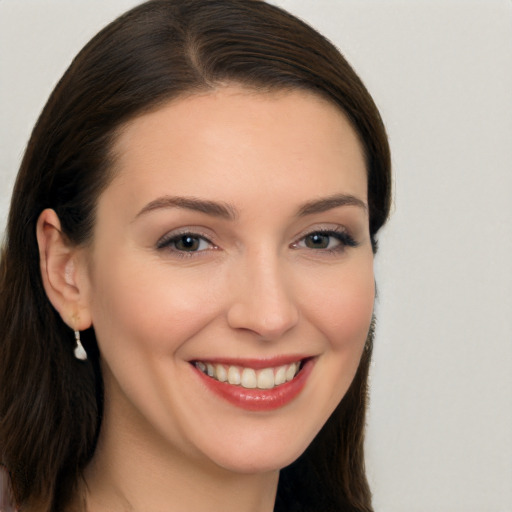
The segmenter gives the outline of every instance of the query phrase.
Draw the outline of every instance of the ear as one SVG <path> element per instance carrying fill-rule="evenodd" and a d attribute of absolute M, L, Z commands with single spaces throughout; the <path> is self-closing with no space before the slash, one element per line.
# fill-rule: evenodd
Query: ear
<path fill-rule="evenodd" d="M 59 218 L 54 210 L 46 209 L 40 214 L 37 224 L 37 239 L 39 248 L 40 266 L 43 284 L 47 295 L 54 308 L 58 311 L 64 322 L 74 330 L 84 330 L 91 326 L 91 316 L 88 299 L 88 285 L 87 270 L 84 250 L 70 244 L 62 232 Z"/>

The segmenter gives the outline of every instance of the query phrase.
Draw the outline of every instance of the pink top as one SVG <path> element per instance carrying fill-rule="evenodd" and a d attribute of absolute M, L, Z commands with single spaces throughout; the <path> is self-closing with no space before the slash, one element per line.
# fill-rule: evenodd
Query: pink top
<path fill-rule="evenodd" d="M 11 482 L 9 474 L 7 470 L 4 466 L 0 464 L 0 512 L 17 512 L 17 508 L 14 504 Z"/>

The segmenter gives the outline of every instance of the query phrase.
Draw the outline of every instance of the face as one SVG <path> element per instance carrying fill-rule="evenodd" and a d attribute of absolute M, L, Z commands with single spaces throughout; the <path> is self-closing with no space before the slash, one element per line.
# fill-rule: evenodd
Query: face
<path fill-rule="evenodd" d="M 304 92 L 258 93 L 227 86 L 212 92 L 176 100 L 155 112 L 141 116 L 125 127 L 115 145 L 116 176 L 99 199 L 94 237 L 87 259 L 88 305 L 102 355 L 106 399 L 104 427 L 123 432 L 137 431 L 139 439 L 192 460 L 237 472 L 260 472 L 280 469 L 298 457 L 311 442 L 348 389 L 358 367 L 372 315 L 374 296 L 373 257 L 368 227 L 366 170 L 362 150 L 354 131 L 340 111 L 326 101 Z"/>

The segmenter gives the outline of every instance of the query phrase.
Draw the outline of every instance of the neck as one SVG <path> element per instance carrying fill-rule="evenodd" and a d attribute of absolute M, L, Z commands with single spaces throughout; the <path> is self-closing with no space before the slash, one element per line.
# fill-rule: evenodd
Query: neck
<path fill-rule="evenodd" d="M 278 475 L 238 475 L 216 475 L 183 467 L 179 470 L 162 470 L 160 465 L 137 464 L 133 461 L 120 463 L 109 460 L 101 460 L 100 456 L 91 464 L 86 474 L 86 510 L 98 512 L 141 512 L 149 510 L 161 512 L 181 512 L 187 510 L 199 510 L 206 512 L 272 512 L 274 504 Z"/>
<path fill-rule="evenodd" d="M 251 474 L 231 472 L 200 455 L 186 454 L 170 445 L 156 432 L 150 432 L 133 417 L 126 421 L 121 420 L 123 413 L 107 401 L 98 445 L 94 457 L 85 472 L 85 498 L 87 511 L 102 512 L 141 512 L 149 510 L 157 512 L 181 512 L 185 510 L 200 510 L 204 512 L 269 512 L 273 510 L 279 475 L 278 471 Z M 127 424 L 131 428 L 122 428 Z"/>

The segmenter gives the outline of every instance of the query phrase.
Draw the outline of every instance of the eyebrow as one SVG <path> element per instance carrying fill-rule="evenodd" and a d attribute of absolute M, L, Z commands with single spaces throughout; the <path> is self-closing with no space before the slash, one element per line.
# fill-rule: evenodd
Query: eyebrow
<path fill-rule="evenodd" d="M 229 204 L 200 199 L 193 197 L 163 196 L 152 201 L 142 208 L 136 216 L 137 218 L 144 214 L 158 209 L 169 208 L 177 208 L 191 210 L 207 214 L 216 217 L 224 218 L 230 220 L 235 220 L 238 216 L 236 209 Z"/>
<path fill-rule="evenodd" d="M 298 213 L 299 217 L 320 213 L 336 208 L 344 206 L 355 206 L 361 208 L 366 212 L 369 210 L 366 203 L 360 199 L 352 195 L 344 194 L 337 194 L 316 200 L 314 200 L 306 203 L 299 208 Z"/>
<path fill-rule="evenodd" d="M 237 219 L 239 215 L 237 209 L 233 206 L 227 203 L 201 199 L 193 197 L 169 196 L 162 196 L 152 201 L 142 208 L 136 216 L 137 218 L 144 214 L 158 209 L 177 208 L 190 210 L 233 221 Z M 355 206 L 361 208 L 367 213 L 368 208 L 365 202 L 355 196 L 346 194 L 337 194 L 308 202 L 299 207 L 297 216 L 302 217 L 327 211 L 340 207 L 347 206 Z"/>

